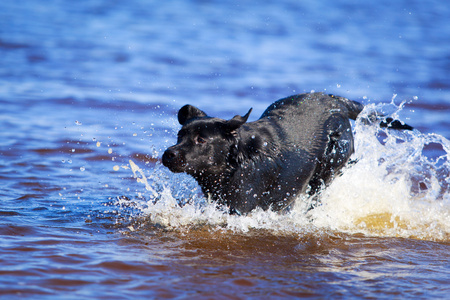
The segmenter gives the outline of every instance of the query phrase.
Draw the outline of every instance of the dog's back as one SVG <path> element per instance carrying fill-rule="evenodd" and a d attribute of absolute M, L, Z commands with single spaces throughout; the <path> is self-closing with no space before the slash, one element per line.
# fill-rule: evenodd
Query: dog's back
<path fill-rule="evenodd" d="M 353 138 L 349 118 L 354 119 L 363 108 L 361 104 L 344 98 L 320 93 L 291 96 L 277 101 L 268 107 L 259 120 L 244 124 L 239 131 L 239 150 L 246 156 L 241 163 L 243 167 L 237 170 L 236 178 L 246 177 L 245 181 L 235 185 L 249 192 L 250 196 L 243 202 L 239 194 L 233 195 L 230 205 L 237 211 L 249 211 L 254 205 L 266 208 L 271 207 L 276 210 L 282 209 L 289 205 L 297 195 L 304 193 L 309 185 L 309 193 L 314 194 L 321 186 L 332 178 L 333 174 L 345 165 L 353 151 Z"/>

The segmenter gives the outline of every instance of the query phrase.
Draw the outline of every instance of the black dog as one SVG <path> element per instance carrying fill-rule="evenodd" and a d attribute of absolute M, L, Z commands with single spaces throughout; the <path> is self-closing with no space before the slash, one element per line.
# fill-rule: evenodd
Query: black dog
<path fill-rule="evenodd" d="M 336 173 L 346 164 L 354 150 L 351 126 L 349 119 L 355 119 L 365 106 L 359 103 L 342 97 L 317 93 L 310 93 L 291 96 L 277 101 L 268 107 L 258 121 L 246 123 L 252 109 L 244 116 L 236 116 L 229 120 L 210 117 L 196 107 L 187 104 L 179 110 L 178 120 L 182 127 L 178 134 L 177 144 L 167 149 L 162 158 L 163 164 L 175 173 L 184 172 L 193 176 L 201 187 L 204 194 L 219 203 L 228 206 L 231 213 L 244 214 L 257 207 L 265 209 L 281 210 L 289 206 L 299 194 L 306 193 L 312 195 L 331 180 Z M 388 119 L 383 125 L 388 126 L 393 120 Z"/>

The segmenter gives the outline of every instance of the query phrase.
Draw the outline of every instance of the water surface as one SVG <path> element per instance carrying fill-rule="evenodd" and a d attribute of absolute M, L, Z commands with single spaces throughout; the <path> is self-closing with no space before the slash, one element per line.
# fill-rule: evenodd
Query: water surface
<path fill-rule="evenodd" d="M 0 245 L 0 296 L 7 298 L 56 298 L 75 299 L 182 298 L 225 299 L 310 297 L 315 298 L 446 298 L 450 287 L 450 196 L 449 191 L 450 113 L 450 5 L 441 1 L 365 1 L 327 1 L 304 3 L 292 0 L 257 2 L 183 1 L 160 2 L 144 1 L 27 1 L 0 2 Z M 186 175 L 172 174 L 159 163 L 164 149 L 176 142 L 176 111 L 188 102 L 217 117 L 228 118 L 254 109 L 249 121 L 256 120 L 266 107 L 279 98 L 312 90 L 338 94 L 367 104 L 364 114 L 377 110 L 415 126 L 415 132 L 389 132 L 356 120 L 354 127 L 357 163 L 347 169 L 321 195 L 322 205 L 306 214 L 308 198 L 302 198 L 289 214 L 256 211 L 245 217 L 230 216 L 206 201 L 195 182 Z"/>

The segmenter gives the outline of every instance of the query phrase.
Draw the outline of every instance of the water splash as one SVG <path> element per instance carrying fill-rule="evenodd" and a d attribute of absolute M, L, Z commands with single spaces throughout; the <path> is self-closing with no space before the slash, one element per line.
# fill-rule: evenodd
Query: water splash
<path fill-rule="evenodd" d="M 129 164 L 133 173 L 135 179 L 136 177 L 137 181 L 137 182 L 142 183 L 145 185 L 146 190 L 150 192 L 154 198 L 158 196 L 158 194 L 149 184 L 147 180 L 146 176 L 142 170 L 131 160 L 129 160 Z"/>
<path fill-rule="evenodd" d="M 300 197 L 291 211 L 283 214 L 258 209 L 245 216 L 232 216 L 204 198 L 194 180 L 187 175 L 171 173 L 159 164 L 146 175 L 131 159 L 130 166 L 137 181 L 145 185 L 147 198 L 137 203 L 143 220 L 171 230 L 183 230 L 201 226 L 206 226 L 216 230 L 230 230 L 236 232 L 245 232 L 256 229 L 269 230 L 273 232 L 307 233 L 313 230 L 319 231 L 325 230 L 381 236 L 391 236 L 443 241 L 450 241 L 450 164 L 450 142 L 443 137 L 435 134 L 425 134 L 418 131 L 403 131 L 383 129 L 376 124 L 367 124 L 367 117 L 377 111 L 396 119 L 404 104 L 396 105 L 393 101 L 389 104 L 368 105 L 357 120 L 354 127 L 355 152 L 351 159 L 358 162 L 348 167 L 321 193 L 318 207 L 306 213 L 309 199 L 305 196 Z"/>
<path fill-rule="evenodd" d="M 355 165 L 346 169 L 341 176 L 335 179 L 322 195 L 322 205 L 312 212 L 317 226 L 326 226 L 339 230 L 386 236 L 397 236 L 436 240 L 448 240 L 450 236 L 450 205 L 449 180 L 450 142 L 443 137 L 435 134 L 424 134 L 417 131 L 402 131 L 382 129 L 375 124 L 368 126 L 358 119 L 355 125 L 355 153 L 352 158 L 358 161 Z M 362 118 L 384 107 L 368 105 L 362 113 Z M 392 115 L 395 119 L 403 105 L 402 103 Z M 429 146 L 434 144 L 433 148 L 439 151 L 430 151 Z"/>

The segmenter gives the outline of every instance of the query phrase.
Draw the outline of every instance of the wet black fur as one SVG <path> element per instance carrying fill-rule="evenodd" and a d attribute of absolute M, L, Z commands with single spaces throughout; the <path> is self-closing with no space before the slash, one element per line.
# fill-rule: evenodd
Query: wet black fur
<path fill-rule="evenodd" d="M 244 116 L 236 116 L 229 120 L 210 117 L 194 106 L 186 105 L 179 110 L 178 120 L 182 127 L 178 134 L 177 144 L 168 148 L 162 158 L 163 164 L 173 172 L 184 172 L 193 176 L 201 187 L 204 194 L 220 204 L 227 205 L 232 213 L 244 214 L 257 207 L 278 211 L 287 208 L 298 195 L 307 192 L 312 195 L 318 191 L 323 184 L 327 184 L 333 177 L 347 162 L 354 150 L 351 126 L 349 119 L 355 119 L 363 108 L 362 104 L 341 97 L 319 93 L 307 93 L 288 97 L 271 104 L 257 121 L 246 123 L 251 111 Z M 387 127 L 392 120 L 387 120 Z"/>

